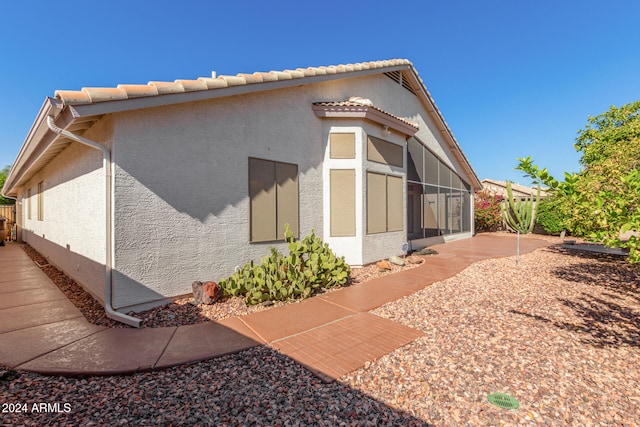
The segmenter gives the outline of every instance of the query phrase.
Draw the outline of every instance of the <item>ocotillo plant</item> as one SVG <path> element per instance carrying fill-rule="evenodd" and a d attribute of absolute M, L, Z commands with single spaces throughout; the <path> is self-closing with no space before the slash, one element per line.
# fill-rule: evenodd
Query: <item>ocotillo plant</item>
<path fill-rule="evenodd" d="M 507 191 L 507 198 L 501 204 L 501 208 L 502 216 L 507 226 L 514 231 L 526 234 L 532 232 L 535 222 L 535 216 L 536 206 L 540 197 L 540 186 L 538 185 L 535 201 L 533 199 L 533 195 L 529 196 L 526 200 L 514 200 L 511 182 L 507 181 L 506 185 Z"/>

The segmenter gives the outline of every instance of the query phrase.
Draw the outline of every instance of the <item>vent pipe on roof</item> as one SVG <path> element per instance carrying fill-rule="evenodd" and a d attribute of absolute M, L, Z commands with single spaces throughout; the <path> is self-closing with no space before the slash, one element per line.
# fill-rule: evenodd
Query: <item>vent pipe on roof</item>
<path fill-rule="evenodd" d="M 112 190 L 111 186 L 112 176 L 111 171 L 112 167 L 111 160 L 111 154 L 108 148 L 98 143 L 72 133 L 57 126 L 53 117 L 50 114 L 47 118 L 47 124 L 50 130 L 59 135 L 93 148 L 102 152 L 103 156 L 103 166 L 105 170 L 106 192 L 106 236 L 105 281 L 105 299 L 104 306 L 107 317 L 125 324 L 140 328 L 142 320 L 141 319 L 118 312 L 113 308 L 112 301 L 112 273 L 113 251 L 114 250 L 112 232 L 113 232 L 112 215 Z"/>

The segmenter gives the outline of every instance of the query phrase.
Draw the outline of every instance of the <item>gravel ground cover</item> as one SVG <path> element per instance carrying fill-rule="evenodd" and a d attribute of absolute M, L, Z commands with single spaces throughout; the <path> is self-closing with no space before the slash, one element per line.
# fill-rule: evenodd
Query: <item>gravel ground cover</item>
<path fill-rule="evenodd" d="M 376 314 L 424 331 L 425 336 L 327 385 L 296 364 L 268 347 L 257 347 L 238 354 L 156 372 L 114 377 L 60 378 L 0 369 L 0 404 L 27 404 L 29 413 L 0 413 L 0 425 L 349 425 L 520 426 L 640 426 L 640 270 L 610 256 L 562 250 L 552 246 L 521 256 L 521 264 L 516 266 L 514 257 L 478 262 L 452 278 L 434 284 L 417 293 L 374 310 Z M 512 411 L 493 406 L 486 400 L 487 393 L 506 392 L 520 401 L 520 408 Z M 32 405 L 40 402 L 70 404 L 70 412 L 33 412 Z"/>
<path fill-rule="evenodd" d="M 353 388 L 436 425 L 635 426 L 640 422 L 640 268 L 625 264 L 620 258 L 548 247 L 521 257 L 521 264 L 517 266 L 513 257 L 476 263 L 454 277 L 435 284 L 413 295 L 376 309 L 373 313 L 423 331 L 426 336 L 342 378 Z M 519 400 L 520 408 L 512 411 L 498 408 L 487 403 L 487 394 L 495 392 L 507 393 Z"/>
<path fill-rule="evenodd" d="M 231 317 L 245 315 L 258 311 L 296 302 L 298 301 L 281 302 L 277 301 L 270 305 L 262 305 L 246 306 L 242 297 L 231 297 L 210 305 L 196 305 L 192 304 L 194 298 L 190 295 L 182 298 L 178 298 L 169 304 L 138 313 L 129 313 L 142 319 L 142 327 L 156 327 L 177 326 L 195 324 L 213 320 L 220 320 Z M 104 308 L 94 298 L 72 279 L 54 266 L 48 263 L 47 259 L 29 245 L 23 244 L 23 248 L 29 257 L 36 262 L 50 279 L 84 315 L 93 324 L 115 328 L 127 328 L 132 327 L 105 317 Z M 344 287 L 365 282 L 374 278 L 416 267 L 420 264 L 408 264 L 404 266 L 390 265 L 390 270 L 381 271 L 374 265 L 370 265 L 359 268 L 353 268 L 349 280 Z M 324 293 L 336 291 L 339 287 L 325 290 Z"/>
<path fill-rule="evenodd" d="M 326 384 L 291 360 L 266 347 L 257 347 L 241 353 L 191 365 L 178 367 L 156 372 L 114 377 L 97 377 L 81 379 L 42 376 L 22 372 L 16 379 L 12 372 L 4 375 L 10 377 L 0 380 L 0 404 L 9 403 L 28 404 L 26 413 L 0 413 L 0 426 L 119 426 L 124 425 L 147 426 L 239 426 L 305 426 L 309 425 L 328 426 L 418 426 L 426 423 L 338 382 Z M 58 412 L 38 412 L 32 410 L 34 402 L 56 404 L 62 409 Z M 65 402 L 69 410 L 65 412 Z"/>

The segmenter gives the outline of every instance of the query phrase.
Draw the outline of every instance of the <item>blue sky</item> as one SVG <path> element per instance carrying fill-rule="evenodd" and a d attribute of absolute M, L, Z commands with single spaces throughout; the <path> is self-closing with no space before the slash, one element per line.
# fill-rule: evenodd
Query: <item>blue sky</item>
<path fill-rule="evenodd" d="M 411 59 L 479 177 L 529 183 L 515 168 L 518 157 L 532 155 L 537 163 L 559 177 L 566 171 L 577 171 L 579 156 L 572 147 L 577 131 L 586 125 L 588 116 L 640 99 L 640 2 L 633 0 L 603 2 L 590 0 L 537 1 L 501 0 L 480 2 L 476 0 L 379 2 L 325 0 L 321 2 L 290 1 L 230 2 L 201 1 L 157 2 L 111 0 L 107 2 L 77 1 L 39 1 L 5 2 L 0 6 L 0 167 L 13 162 L 44 99 L 59 89 L 79 89 L 85 86 L 115 86 L 120 83 L 146 83 L 153 80 L 191 79 L 212 74 L 231 74 L 398 58 Z"/>

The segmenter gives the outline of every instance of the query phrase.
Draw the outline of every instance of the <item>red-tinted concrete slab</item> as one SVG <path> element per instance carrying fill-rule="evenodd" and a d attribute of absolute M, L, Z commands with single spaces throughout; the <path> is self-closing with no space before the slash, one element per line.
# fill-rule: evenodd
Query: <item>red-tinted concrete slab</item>
<path fill-rule="evenodd" d="M 295 303 L 258 312 L 248 315 L 242 317 L 243 322 L 263 339 L 267 342 L 269 342 L 299 333 L 338 319 L 345 317 L 354 313 L 353 311 L 336 305 L 318 298 L 311 298 L 299 303 Z"/>
<path fill-rule="evenodd" d="M 326 301 L 356 312 L 363 312 L 371 310 L 387 303 L 398 299 L 413 293 L 413 289 L 403 289 L 398 286 L 389 286 L 390 282 L 398 283 L 398 278 L 392 277 L 396 275 L 389 275 L 372 281 L 356 285 L 316 297 Z"/>
<path fill-rule="evenodd" d="M 367 313 L 359 313 L 314 329 L 270 344 L 282 353 L 292 358 L 324 379 L 335 379 L 362 366 L 368 361 L 372 361 L 422 336 L 421 332 L 386 319 Z"/>
<path fill-rule="evenodd" d="M 443 255 L 450 255 L 459 257 L 470 256 L 477 260 L 499 257 L 515 256 L 517 248 L 517 235 L 508 235 L 498 236 L 491 234 L 479 234 L 470 239 L 465 239 L 437 245 L 430 247 Z M 528 236 L 520 238 L 520 253 L 525 254 L 541 247 L 548 246 L 549 242 L 533 237 Z"/>
<path fill-rule="evenodd" d="M 67 297 L 57 287 L 34 290 L 33 289 L 4 293 L 0 299 L 0 310 L 12 307 L 16 307 L 40 303 L 50 301 L 65 300 Z"/>
<path fill-rule="evenodd" d="M 405 291 L 406 294 L 410 294 L 422 289 L 433 282 L 429 278 L 424 276 L 411 274 L 415 269 L 403 271 L 403 274 L 398 276 L 394 274 L 383 276 L 370 282 L 374 286 L 394 288 Z"/>
<path fill-rule="evenodd" d="M 19 330 L 11 332 L 0 334 L 0 364 L 11 367 L 16 366 L 98 332 L 107 328 L 88 323 L 83 317 Z"/>
<path fill-rule="evenodd" d="M 157 364 L 156 367 L 166 367 L 208 359 L 226 354 L 238 352 L 264 343 L 238 318 L 231 318 L 224 322 L 207 322 L 195 325 L 179 326 Z"/>
<path fill-rule="evenodd" d="M 69 300 L 59 300 L 8 308 L 0 309 L 0 333 L 3 333 L 26 328 L 76 318 L 84 318 L 80 312 Z"/>
<path fill-rule="evenodd" d="M 266 342 L 258 336 L 255 333 L 243 320 L 244 317 L 240 316 L 241 317 L 233 317 L 220 320 L 216 322 L 222 325 L 231 330 L 236 332 L 261 344 L 266 344 Z"/>
<path fill-rule="evenodd" d="M 119 328 L 107 329 L 18 366 L 18 368 L 50 375 L 72 375 L 80 373 L 87 375 L 103 375 L 129 373 L 150 370 L 155 366 L 176 330 L 175 326 L 170 328 L 153 328 L 139 329 Z"/>

